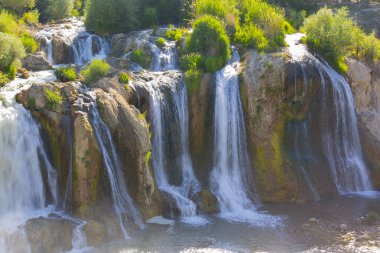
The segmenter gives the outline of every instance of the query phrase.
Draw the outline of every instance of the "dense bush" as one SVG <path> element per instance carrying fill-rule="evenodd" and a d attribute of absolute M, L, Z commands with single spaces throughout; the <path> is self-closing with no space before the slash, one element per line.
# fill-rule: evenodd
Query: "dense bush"
<path fill-rule="evenodd" d="M 39 46 L 38 42 L 30 35 L 26 33 L 20 37 L 20 38 L 23 45 L 25 49 L 26 53 L 32 54 L 36 52 L 38 50 Z"/>
<path fill-rule="evenodd" d="M 71 15 L 71 12 L 73 8 L 73 4 L 72 0 L 49 0 L 49 3 L 47 7 L 47 12 L 50 18 L 54 20 L 61 19 L 63 18 Z"/>
<path fill-rule="evenodd" d="M 119 82 L 124 84 L 128 84 L 129 82 L 130 77 L 129 77 L 128 73 L 124 72 L 122 73 L 120 73 L 119 76 Z"/>
<path fill-rule="evenodd" d="M 242 27 L 237 29 L 234 39 L 236 43 L 242 44 L 244 47 L 248 47 L 257 49 L 258 51 L 262 51 L 268 47 L 268 42 L 266 38 L 263 30 L 259 27 L 251 23 L 246 25 Z"/>
<path fill-rule="evenodd" d="M 327 7 L 324 7 L 315 14 L 308 17 L 305 21 L 302 29 L 307 34 L 306 43 L 314 49 L 323 55 L 333 66 L 338 68 L 343 71 L 345 67 L 344 62 L 344 58 L 353 54 L 363 60 L 373 61 L 380 57 L 380 44 L 379 40 L 375 38 L 374 34 L 370 35 L 366 35 L 349 16 L 348 10 L 345 8 L 340 9 L 335 12 Z"/>
<path fill-rule="evenodd" d="M 170 40 L 177 41 L 177 42 L 181 40 L 188 32 L 186 29 L 176 28 L 172 28 L 172 27 L 168 29 L 166 33 L 166 37 Z"/>
<path fill-rule="evenodd" d="M 142 67 L 148 69 L 150 66 L 150 59 L 148 54 L 144 51 L 140 49 L 137 49 L 131 53 L 130 58 L 133 62 L 137 63 Z"/>
<path fill-rule="evenodd" d="M 18 23 L 17 22 L 16 18 L 11 14 L 5 10 L 2 10 L 0 13 L 0 32 L 14 34 L 18 35 L 21 31 L 21 30 Z"/>
<path fill-rule="evenodd" d="M 197 53 L 189 53 L 191 54 L 187 54 L 181 57 L 180 62 L 180 67 L 185 71 L 189 70 L 193 70 L 199 68 L 203 66 L 204 62 L 202 55 Z"/>
<path fill-rule="evenodd" d="M 101 78 L 106 76 L 110 68 L 110 66 L 106 61 L 102 60 L 95 60 L 91 62 L 88 67 L 81 72 L 81 75 L 82 73 L 84 83 L 89 84 L 95 82 Z"/>
<path fill-rule="evenodd" d="M 57 105 L 58 104 L 62 104 L 63 99 L 59 92 L 60 91 L 53 91 L 46 88 L 45 90 L 44 88 L 44 93 L 46 101 L 46 102 L 48 106 L 51 110 L 55 110 Z"/>
<path fill-rule="evenodd" d="M 157 45 L 161 48 L 165 47 L 165 44 L 166 42 L 164 38 L 158 38 L 157 41 Z"/>
<path fill-rule="evenodd" d="M 0 2 L 4 5 L 3 6 L 11 9 L 14 10 L 19 13 L 25 9 L 28 8 L 33 8 L 35 5 L 35 0 L 3 0 Z"/>
<path fill-rule="evenodd" d="M 189 53 L 196 53 L 200 54 L 204 57 L 204 61 L 205 67 L 207 72 L 213 72 L 223 67 L 227 62 L 231 55 L 230 46 L 230 41 L 227 35 L 222 23 L 217 19 L 211 16 L 207 15 L 196 20 L 193 24 L 193 31 L 188 38 L 186 45 Z"/>
<path fill-rule="evenodd" d="M 0 87 L 1 87 L 10 82 L 10 80 L 8 76 L 8 75 L 0 71 Z"/>
<path fill-rule="evenodd" d="M 77 76 L 74 68 L 70 66 L 66 66 L 68 67 L 61 67 L 55 70 L 55 74 L 57 78 L 58 79 L 63 82 L 75 81 L 77 78 Z"/>
<path fill-rule="evenodd" d="M 102 0 L 91 0 L 88 4 L 86 20 L 85 22 L 87 29 L 101 34 L 112 33 L 116 33 L 130 31 L 138 28 L 138 12 L 139 0 L 110 0 L 106 1 Z"/>
<path fill-rule="evenodd" d="M 23 23 L 30 25 L 38 26 L 39 24 L 39 15 L 40 15 L 38 10 L 34 10 L 32 11 L 31 11 L 24 13 L 21 19 Z"/>
<path fill-rule="evenodd" d="M 0 32 L 0 71 L 4 71 L 12 65 L 14 65 L 18 63 L 19 59 L 25 56 L 25 51 L 20 39 L 12 35 L 3 33 Z"/>

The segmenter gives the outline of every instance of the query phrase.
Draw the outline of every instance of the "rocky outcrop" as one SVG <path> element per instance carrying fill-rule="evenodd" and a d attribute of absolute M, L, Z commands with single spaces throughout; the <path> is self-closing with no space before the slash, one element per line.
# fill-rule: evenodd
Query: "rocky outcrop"
<path fill-rule="evenodd" d="M 376 189 L 380 189 L 380 107 L 380 68 L 379 63 L 371 65 L 366 64 L 354 59 L 349 59 L 347 62 L 348 67 L 347 76 L 350 82 L 356 105 L 356 111 L 358 115 L 359 127 L 364 155 L 371 174 L 372 182 Z"/>
<path fill-rule="evenodd" d="M 130 194 L 135 201 L 144 218 L 147 219 L 160 214 L 162 208 L 160 195 L 154 181 L 151 169 L 149 165 L 149 159 L 151 147 L 148 127 L 147 123 L 138 110 L 134 106 L 130 106 L 122 95 L 114 89 L 110 89 L 107 93 L 102 90 L 97 90 L 98 104 L 100 109 L 101 115 L 105 122 L 109 127 L 123 163 L 126 183 Z M 107 81 L 112 83 L 112 80 Z M 101 82 L 108 82 L 104 80 Z"/>
<path fill-rule="evenodd" d="M 62 36 L 55 36 L 52 41 L 52 53 L 54 64 L 69 64 L 75 61 L 74 60 L 72 49 L 72 40 L 69 38 Z"/>
<path fill-rule="evenodd" d="M 48 62 L 46 58 L 45 53 L 41 52 L 38 52 L 32 55 L 32 54 L 27 55 L 26 57 L 22 59 L 22 67 L 30 71 L 38 71 L 49 70 L 53 69 L 49 62 Z"/>
<path fill-rule="evenodd" d="M 127 34 L 115 34 L 112 38 L 112 46 L 110 54 L 111 57 L 122 57 L 129 52 L 130 52 L 137 48 L 141 42 L 140 43 L 141 37 L 141 33 L 137 32 L 131 32 Z"/>

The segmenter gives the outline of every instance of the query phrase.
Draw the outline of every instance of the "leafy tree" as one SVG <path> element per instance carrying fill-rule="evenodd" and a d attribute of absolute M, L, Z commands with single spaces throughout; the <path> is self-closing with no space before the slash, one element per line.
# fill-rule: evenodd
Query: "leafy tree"
<path fill-rule="evenodd" d="M 71 0 L 49 0 L 49 3 L 47 7 L 47 12 L 50 18 L 55 20 L 64 18 L 65 17 L 70 16 L 71 12 L 73 8 L 73 1 Z"/>
<path fill-rule="evenodd" d="M 18 63 L 19 59 L 25 56 L 25 51 L 20 39 L 10 34 L 8 34 L 0 32 L 0 71 L 8 71 L 10 66 Z"/>
<path fill-rule="evenodd" d="M 19 13 L 20 13 L 25 9 L 29 8 L 33 8 L 35 5 L 35 0 L 2 0 L 1 3 L 2 3 L 4 7 L 11 9 Z"/>
<path fill-rule="evenodd" d="M 88 29 L 97 33 L 103 34 L 110 33 L 117 33 L 129 31 L 133 30 L 138 28 L 138 12 L 137 12 L 139 4 L 138 0 L 110 0 L 106 1 L 102 0 L 91 0 L 88 4 L 86 20 L 85 24 Z"/>

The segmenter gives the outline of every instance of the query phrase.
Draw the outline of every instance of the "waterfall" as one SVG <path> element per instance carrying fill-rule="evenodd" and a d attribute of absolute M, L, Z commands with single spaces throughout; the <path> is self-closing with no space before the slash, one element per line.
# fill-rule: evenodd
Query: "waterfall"
<path fill-rule="evenodd" d="M 329 168 L 332 179 L 338 192 L 342 194 L 351 192 L 368 191 L 372 189 L 367 170 L 364 164 L 356 118 L 354 99 L 349 85 L 345 79 L 330 67 L 327 63 L 320 60 L 310 53 L 304 45 L 297 43 L 304 35 L 301 34 L 287 35 L 287 42 L 289 45 L 289 51 L 294 61 L 302 63 L 306 60 L 312 62 L 317 68 L 320 79 L 321 110 L 320 115 L 322 123 L 322 152 Z"/>
<path fill-rule="evenodd" d="M 22 247 L 29 248 L 25 233 L 21 228 L 17 228 L 32 217 L 37 217 L 46 213 L 47 197 L 47 193 L 52 198 L 51 204 L 56 205 L 57 197 L 56 172 L 48 160 L 43 145 L 40 135 L 40 131 L 38 126 L 28 111 L 23 107 L 16 103 L 15 96 L 20 91 L 29 87 L 34 82 L 38 82 L 53 81 L 55 77 L 52 72 L 48 71 L 37 73 L 32 73 L 31 79 L 25 80 L 17 79 L 0 89 L 0 190 L 0 249 L 4 249 L 7 252 L 12 252 L 13 247 L 22 242 L 23 245 L 17 245 L 17 248 Z M 46 189 L 44 184 L 41 168 L 45 168 L 48 182 L 48 187 Z M 19 240 L 13 241 L 14 237 L 20 236 Z"/>
<path fill-rule="evenodd" d="M 72 47 L 74 58 L 74 63 L 78 65 L 82 65 L 88 62 L 93 59 L 102 59 L 107 57 L 110 50 L 110 45 L 106 39 L 97 35 L 86 33 L 88 32 L 82 32 L 75 38 Z"/>
<path fill-rule="evenodd" d="M 251 169 L 247 151 L 245 127 L 239 89 L 238 72 L 240 58 L 238 52 L 234 49 L 232 59 L 228 65 L 216 73 L 216 94 L 214 122 L 215 126 L 214 161 L 214 166 L 210 178 L 210 188 L 217 198 L 220 206 L 220 216 L 232 221 L 245 222 L 252 223 L 259 226 L 272 225 L 276 224 L 277 218 L 257 212 L 255 204 L 257 200 L 253 187 L 250 187 Z"/>
<path fill-rule="evenodd" d="M 176 50 L 176 45 L 174 41 L 166 42 L 163 48 L 159 48 L 156 44 L 147 41 L 148 46 L 153 56 L 153 58 L 151 68 L 152 71 L 161 71 L 176 70 L 178 66 L 177 67 L 178 61 L 178 56 Z"/>
<path fill-rule="evenodd" d="M 129 238 L 126 227 L 126 223 L 129 221 L 133 222 L 141 228 L 144 226 L 139 213 L 127 191 L 121 164 L 109 130 L 106 124 L 104 123 L 99 114 L 96 103 L 94 102 L 92 113 L 92 126 L 104 159 L 104 164 L 108 175 L 110 184 L 111 186 L 113 202 L 115 211 L 119 219 L 120 227 L 125 238 Z M 95 100 L 94 95 L 93 98 Z"/>
<path fill-rule="evenodd" d="M 46 58 L 50 64 L 54 65 L 53 55 L 52 42 L 53 38 L 52 34 L 46 31 L 41 31 L 35 36 L 40 40 L 44 42 L 41 44 L 46 55 Z"/>

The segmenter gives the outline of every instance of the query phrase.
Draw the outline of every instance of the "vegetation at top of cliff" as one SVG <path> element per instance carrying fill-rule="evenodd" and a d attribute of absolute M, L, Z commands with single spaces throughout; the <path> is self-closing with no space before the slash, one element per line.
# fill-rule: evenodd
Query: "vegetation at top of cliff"
<path fill-rule="evenodd" d="M 81 73 L 81 74 L 83 78 L 83 82 L 87 84 L 90 84 L 95 82 L 99 80 L 100 78 L 105 77 L 110 69 L 110 65 L 104 60 L 93 60 Z"/>
<path fill-rule="evenodd" d="M 58 104 L 62 104 L 63 100 L 62 96 L 61 96 L 59 91 L 56 91 L 45 88 L 44 90 L 44 94 L 45 96 L 46 102 L 48 106 L 51 110 L 55 110 L 57 105 Z"/>
<path fill-rule="evenodd" d="M 62 67 L 58 68 L 55 70 L 55 74 L 58 80 L 62 81 L 63 82 L 75 81 L 77 79 L 77 75 L 74 68 L 75 67 L 69 66 L 65 67 Z"/>
<path fill-rule="evenodd" d="M 203 67 L 208 72 L 212 73 L 223 67 L 227 62 L 231 55 L 230 46 L 230 41 L 227 35 L 223 25 L 218 19 L 214 17 L 209 15 L 205 15 L 196 20 L 193 24 L 193 31 L 188 38 L 186 43 L 187 51 L 190 53 L 195 53 L 202 56 L 197 65 L 202 65 L 196 67 Z"/>
<path fill-rule="evenodd" d="M 357 57 L 362 60 L 369 62 L 377 61 L 380 56 L 380 41 L 375 37 L 374 33 L 370 35 L 365 34 L 356 23 L 349 16 L 348 10 L 346 8 L 342 8 L 335 11 L 324 7 L 315 14 L 308 17 L 305 21 L 302 29 L 307 35 L 306 40 L 307 44 L 322 55 L 335 67 L 344 72 L 346 68 L 344 61 L 346 57 L 353 56 Z"/>

